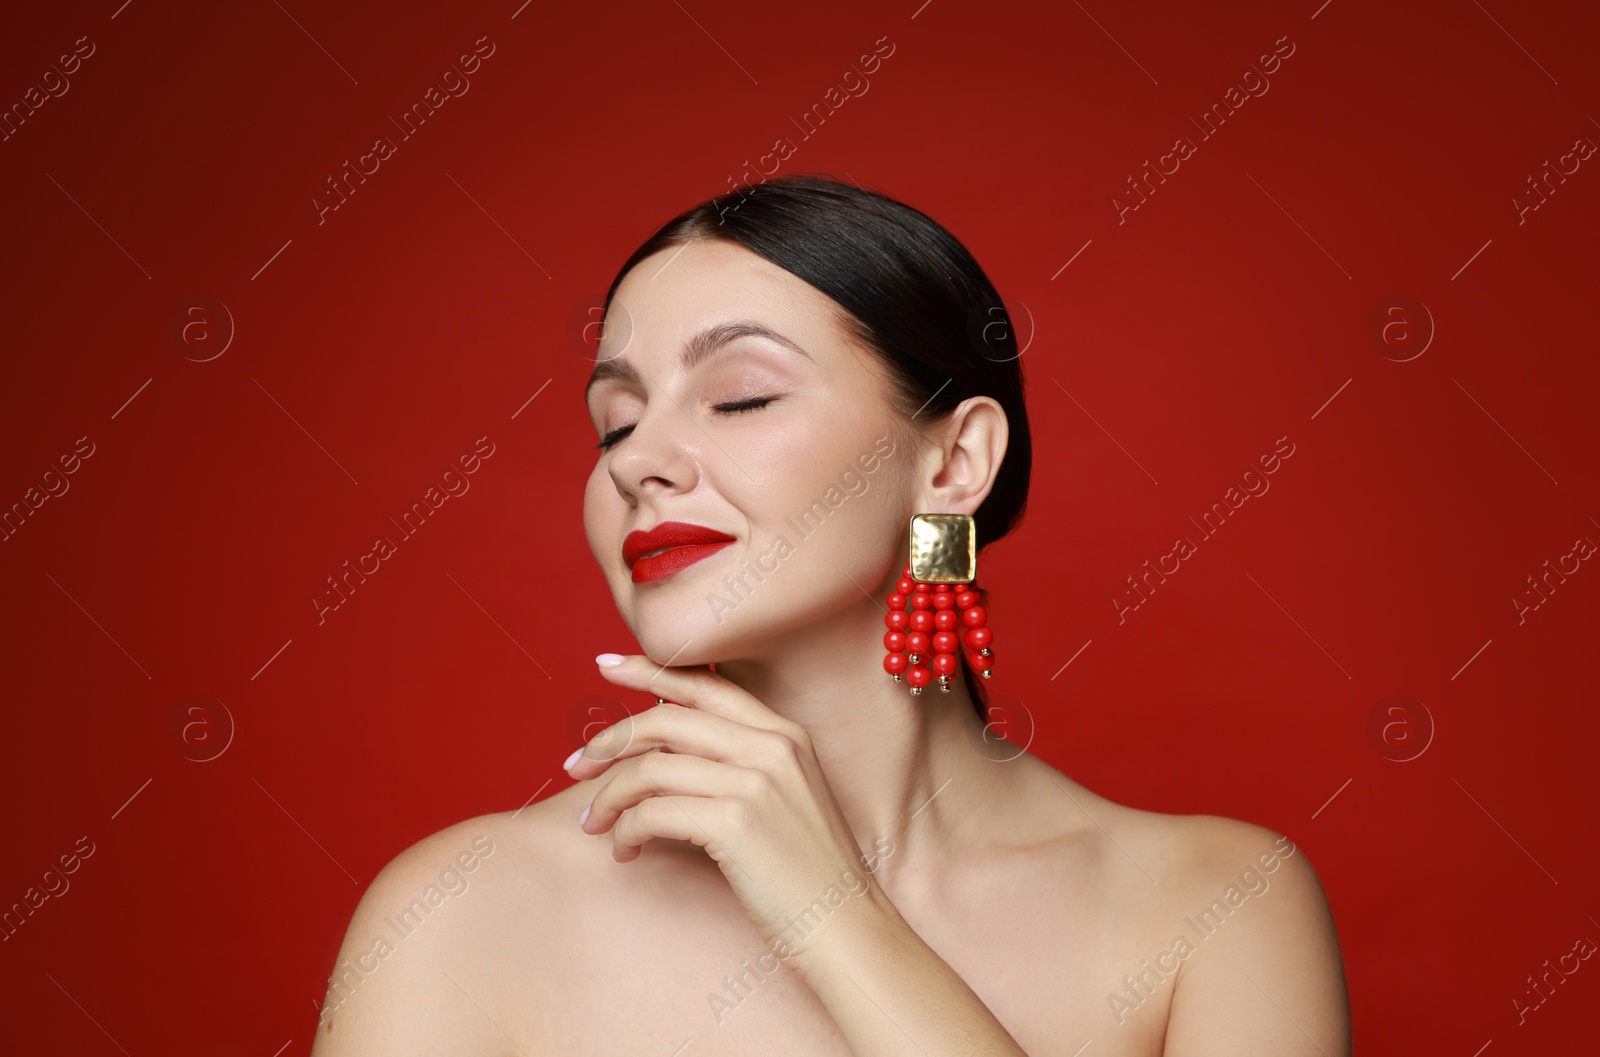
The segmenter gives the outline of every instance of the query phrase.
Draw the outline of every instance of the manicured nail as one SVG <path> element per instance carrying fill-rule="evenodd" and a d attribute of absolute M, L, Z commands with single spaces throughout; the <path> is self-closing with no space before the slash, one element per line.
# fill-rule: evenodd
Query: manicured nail
<path fill-rule="evenodd" d="M 586 805 L 580 815 L 579 821 L 581 827 L 585 822 L 590 813 L 591 805 Z"/>
<path fill-rule="evenodd" d="M 563 766 L 563 770 L 570 770 L 578 760 L 583 753 L 585 747 L 581 746 L 568 757 Z"/>
<path fill-rule="evenodd" d="M 623 663 L 625 659 L 623 655 L 612 653 L 602 653 L 595 658 L 597 665 L 610 667 L 617 666 Z"/>

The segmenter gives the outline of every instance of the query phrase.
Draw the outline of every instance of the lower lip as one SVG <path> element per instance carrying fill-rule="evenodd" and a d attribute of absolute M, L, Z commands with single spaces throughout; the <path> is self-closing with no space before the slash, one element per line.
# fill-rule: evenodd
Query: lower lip
<path fill-rule="evenodd" d="M 644 557 L 637 560 L 632 567 L 632 579 L 634 583 L 648 583 L 664 578 L 707 557 L 734 542 L 733 539 L 708 543 L 688 545 L 671 548 L 653 557 Z"/>

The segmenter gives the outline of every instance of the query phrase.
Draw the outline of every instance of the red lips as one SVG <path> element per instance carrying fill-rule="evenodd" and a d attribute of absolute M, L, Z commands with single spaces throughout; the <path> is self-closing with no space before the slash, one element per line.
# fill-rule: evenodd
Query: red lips
<path fill-rule="evenodd" d="M 623 543 L 623 559 L 632 569 L 634 583 L 646 582 L 666 576 L 721 549 L 722 545 L 736 541 L 736 537 L 707 527 L 668 520 L 647 531 L 635 531 L 628 534 Z M 667 548 L 662 554 L 647 558 L 648 553 Z"/>

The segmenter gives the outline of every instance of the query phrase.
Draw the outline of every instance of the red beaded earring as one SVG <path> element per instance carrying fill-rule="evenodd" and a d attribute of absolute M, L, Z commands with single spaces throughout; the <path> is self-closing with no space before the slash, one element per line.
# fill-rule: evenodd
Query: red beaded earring
<path fill-rule="evenodd" d="M 958 670 L 957 651 L 965 653 L 968 664 L 986 680 L 992 669 L 992 629 L 987 626 L 987 613 L 974 581 L 976 569 L 975 525 L 970 515 L 917 514 L 910 521 L 910 555 L 902 576 L 887 598 L 884 668 L 898 684 L 903 673 L 915 696 L 936 677 L 941 691 L 947 693 Z"/>

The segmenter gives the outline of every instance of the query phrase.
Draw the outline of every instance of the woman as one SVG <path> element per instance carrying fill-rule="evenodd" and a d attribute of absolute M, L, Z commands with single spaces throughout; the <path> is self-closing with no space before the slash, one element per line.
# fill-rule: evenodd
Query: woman
<path fill-rule="evenodd" d="M 1349 1053 L 1347 997 L 1334 925 L 1316 873 L 1288 839 L 1245 821 L 1146 812 L 1112 803 L 986 730 L 984 682 L 1005 651 L 970 563 L 1022 515 L 1032 458 L 1017 345 L 999 297 L 971 255 L 934 220 L 885 196 L 819 177 L 785 177 L 711 200 L 669 222 L 628 260 L 612 285 L 587 402 L 601 450 L 584 497 L 587 539 L 643 655 L 601 654 L 596 671 L 614 685 L 661 702 L 598 732 L 565 762 L 576 784 L 527 808 L 469 820 L 417 843 L 383 869 L 357 908 L 324 1007 L 314 1054 L 844 1054 L 1337 1055 Z"/>

